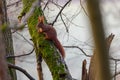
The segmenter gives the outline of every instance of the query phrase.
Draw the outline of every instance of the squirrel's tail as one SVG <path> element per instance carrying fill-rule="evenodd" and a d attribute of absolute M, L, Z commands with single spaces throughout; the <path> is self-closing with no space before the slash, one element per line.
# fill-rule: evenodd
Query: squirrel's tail
<path fill-rule="evenodd" d="M 64 59 L 65 57 L 65 52 L 63 47 L 57 38 L 54 40 L 55 45 L 61 54 Z"/>

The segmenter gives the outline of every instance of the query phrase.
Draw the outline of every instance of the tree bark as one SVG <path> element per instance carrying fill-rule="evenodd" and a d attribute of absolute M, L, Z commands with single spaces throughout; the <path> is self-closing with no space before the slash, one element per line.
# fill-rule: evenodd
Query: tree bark
<path fill-rule="evenodd" d="M 96 68 L 96 62 L 95 64 L 96 56 L 96 51 L 94 51 L 93 56 L 92 55 L 91 60 L 89 70 L 89 75 L 88 73 L 89 80 L 97 80 L 97 78 L 95 78 L 97 73 Z M 115 35 L 111 34 L 107 37 L 106 41 L 107 45 L 107 49 L 109 50 L 111 43 L 114 37 L 114 36 Z"/>
<path fill-rule="evenodd" d="M 82 80 L 88 80 L 88 75 L 86 67 L 87 62 L 88 61 L 84 60 L 82 66 Z"/>
<path fill-rule="evenodd" d="M 8 25 L 8 21 L 9 23 L 7 16 L 7 11 L 6 4 L 6 0 L 2 0 L 3 6 L 3 11 L 4 15 L 3 16 L 3 20 L 4 28 L 2 32 L 3 34 L 3 39 L 5 43 L 5 46 L 6 56 L 13 55 L 14 55 L 13 43 L 11 30 Z M 16 72 L 16 71 L 10 68 L 9 67 L 9 72 L 11 76 L 11 78 L 12 80 L 16 80 L 17 79 Z M 15 58 L 11 58 L 7 59 L 7 61 L 13 64 L 15 64 Z"/>
<path fill-rule="evenodd" d="M 7 72 L 8 72 L 8 69 L 5 57 L 6 52 L 5 49 L 5 42 L 3 40 L 3 36 L 1 28 L 3 24 L 4 20 L 3 21 L 4 16 L 3 18 L 4 15 L 3 10 L 3 4 L 2 0 L 0 0 L 0 80 L 10 80 L 10 78 Z"/>
<path fill-rule="evenodd" d="M 99 6 L 100 0 L 87 0 L 87 5 L 89 16 L 90 18 L 92 31 L 94 39 L 95 47 L 95 53 L 93 57 L 94 63 L 92 61 L 92 63 L 94 67 L 93 69 L 94 69 L 93 75 L 94 77 L 95 78 L 90 80 L 109 80 L 111 79 L 111 75 L 110 70 L 109 63 L 108 59 L 109 61 L 109 56 L 105 40 L 104 28 L 103 27 L 102 18 L 100 8 Z"/>
<path fill-rule="evenodd" d="M 89 71 L 87 71 L 86 66 L 87 63 L 85 59 L 83 62 L 82 67 L 82 80 L 97 80 L 96 75 L 97 74 L 96 67 L 96 62 L 95 64 L 96 56 L 96 50 L 94 50 L 93 56 L 91 58 L 90 62 Z M 107 46 L 107 50 L 109 51 L 110 46 L 114 37 L 114 34 L 111 33 L 107 38 L 106 40 Z"/>

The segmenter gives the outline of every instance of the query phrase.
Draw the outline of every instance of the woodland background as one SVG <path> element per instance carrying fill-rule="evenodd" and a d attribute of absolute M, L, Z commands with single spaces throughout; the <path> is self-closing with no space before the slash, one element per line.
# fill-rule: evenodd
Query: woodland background
<path fill-rule="evenodd" d="M 82 63 L 85 58 L 87 61 L 87 69 L 89 68 L 90 60 L 91 56 L 90 58 L 89 55 L 92 55 L 94 50 L 94 46 L 92 34 L 91 35 L 90 23 L 88 14 L 86 6 L 86 2 L 85 0 L 79 1 L 81 0 L 72 0 L 65 8 L 62 13 L 63 13 L 62 16 L 65 23 L 63 23 L 60 17 L 58 19 L 56 23 L 55 21 L 54 27 L 57 31 L 58 37 L 60 41 L 64 47 L 65 48 L 66 56 L 65 60 L 69 70 L 71 74 L 74 79 L 81 80 L 82 70 Z M 120 13 L 120 4 L 119 6 L 120 1 L 118 0 L 102 0 L 100 4 L 101 11 L 104 25 L 105 26 L 104 29 L 106 33 L 106 37 L 112 33 L 115 35 L 115 36 L 111 44 L 110 51 L 110 56 L 115 59 L 111 59 L 110 62 L 110 68 L 112 72 L 113 73 L 111 74 L 116 76 L 112 79 L 115 80 L 119 80 L 120 65 L 119 66 L 120 57 L 119 52 L 120 42 L 119 44 L 120 38 Z M 22 30 L 19 30 L 13 33 L 12 34 L 14 47 L 14 51 L 15 55 L 25 54 L 31 52 L 31 51 L 33 48 L 32 44 L 33 45 L 32 41 L 29 40 L 31 39 L 30 37 L 27 26 Z M 33 54 L 27 56 L 16 58 L 15 62 L 19 67 L 23 68 L 31 75 L 36 79 L 34 80 L 38 80 L 38 74 L 37 76 L 35 53 L 31 53 Z M 17 23 L 18 23 L 18 18 L 17 18 L 20 13 L 22 9 L 22 4 L 21 0 L 6 0 L 7 2 L 7 12 L 9 19 L 11 27 Z M 55 18 L 59 11 L 58 5 L 57 7 L 55 4 L 55 3 L 62 6 L 64 4 L 68 1 L 66 0 L 60 0 L 62 1 L 54 0 L 50 0 L 51 1 L 48 3 L 47 7 L 44 11 L 44 15 L 45 15 L 48 22 L 51 23 Z M 43 61 L 42 63 L 44 80 L 52 80 L 52 78 L 48 68 L 45 62 Z M 17 76 L 18 80 L 28 80 L 28 79 L 25 75 L 18 71 L 17 72 Z M 48 0 L 44 0 L 42 4 L 43 8 L 44 8 Z M 67 33 L 66 28 L 67 26 L 68 31 Z M 68 47 L 69 45 L 69 49 Z"/>

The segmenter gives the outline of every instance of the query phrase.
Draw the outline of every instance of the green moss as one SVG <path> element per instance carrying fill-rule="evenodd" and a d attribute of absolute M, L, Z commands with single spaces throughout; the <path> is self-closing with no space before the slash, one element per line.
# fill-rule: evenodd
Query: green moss
<path fill-rule="evenodd" d="M 26 14 L 30 9 L 32 5 L 33 2 L 37 0 L 22 0 L 23 5 L 23 9 L 19 16 L 17 17 L 20 18 Z"/>
<path fill-rule="evenodd" d="M 43 34 L 39 34 L 36 29 L 36 25 L 38 22 L 38 16 L 41 15 L 42 15 L 42 10 L 40 8 L 36 7 L 33 14 L 32 14 L 28 20 L 29 32 L 31 36 L 34 43 L 34 45 L 36 49 L 35 52 L 36 50 L 36 57 L 39 57 L 37 56 L 42 55 L 43 58 L 47 64 L 53 76 L 53 80 L 66 80 L 64 79 L 60 79 L 60 74 L 66 74 L 65 70 L 63 69 L 65 69 L 65 65 L 63 65 L 61 61 L 57 60 L 60 59 L 60 57 L 58 53 L 57 55 L 57 56 L 53 53 L 57 53 L 59 52 L 57 52 L 55 47 L 52 41 L 49 41 L 44 39 L 44 35 Z M 32 4 L 32 2 L 36 1 L 34 0 L 28 0 L 30 1 L 26 0 L 23 0 L 24 7 L 22 12 L 21 13 L 21 14 L 25 12 L 25 13 L 28 12 Z"/>
<path fill-rule="evenodd" d="M 6 31 L 8 25 L 5 23 L 0 27 L 3 32 Z"/>
<path fill-rule="evenodd" d="M 58 56 L 56 56 L 53 54 L 58 51 L 55 51 L 56 49 L 52 41 L 44 40 L 44 35 L 40 34 L 38 34 L 38 33 L 35 27 L 36 27 L 37 21 L 38 21 L 38 17 L 41 13 L 42 14 L 40 10 L 40 8 L 36 8 L 34 14 L 32 15 L 31 16 L 28 21 L 29 30 L 31 35 L 36 48 L 37 48 L 36 54 L 39 55 L 39 53 L 42 53 L 42 56 L 49 67 L 50 70 L 53 76 L 53 79 L 55 80 L 59 80 L 60 76 L 59 74 L 66 74 L 64 70 L 65 66 L 61 63 L 60 62 L 56 62 L 60 58 L 59 54 Z M 58 64 L 57 63 L 59 63 L 59 67 Z M 53 57 L 54 56 L 56 57 Z"/>

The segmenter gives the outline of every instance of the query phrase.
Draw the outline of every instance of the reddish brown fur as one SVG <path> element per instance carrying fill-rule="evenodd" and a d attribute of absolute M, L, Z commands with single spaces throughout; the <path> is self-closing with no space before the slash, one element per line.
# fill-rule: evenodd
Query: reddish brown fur
<path fill-rule="evenodd" d="M 55 29 L 50 25 L 45 25 L 43 20 L 45 19 L 42 17 L 43 18 L 39 18 L 39 23 L 38 21 L 37 29 L 39 33 L 44 33 L 45 35 L 45 39 L 50 40 L 52 40 L 57 48 L 60 52 L 63 58 L 65 57 L 65 52 L 62 46 L 57 37 L 57 34 Z"/>

